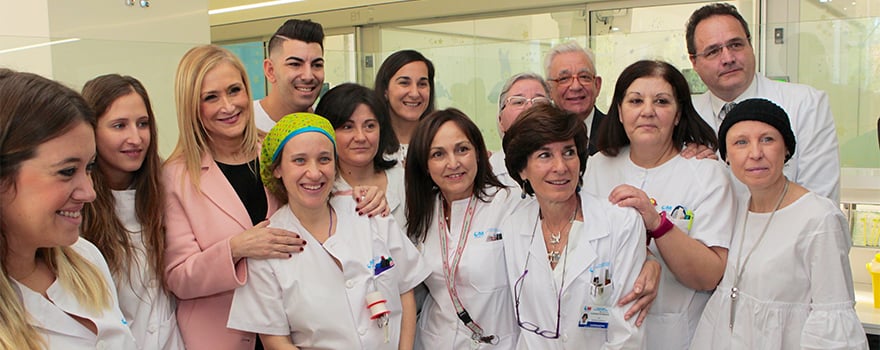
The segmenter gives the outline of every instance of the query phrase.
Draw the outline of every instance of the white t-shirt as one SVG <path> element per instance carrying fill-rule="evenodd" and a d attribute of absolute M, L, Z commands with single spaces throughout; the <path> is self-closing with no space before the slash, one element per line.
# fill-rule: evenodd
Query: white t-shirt
<path fill-rule="evenodd" d="M 57 279 L 52 283 L 46 291 L 48 299 L 15 280 L 11 279 L 13 287 L 20 296 L 25 309 L 31 316 L 29 321 L 47 341 L 48 349 L 82 350 L 107 349 L 137 349 L 137 345 L 125 318 L 119 308 L 116 290 L 108 267 L 101 253 L 94 245 L 80 237 L 72 246 L 75 251 L 98 268 L 108 286 L 112 298 L 110 307 L 99 315 L 90 311 L 81 305 L 70 291 L 65 289 Z M 69 315 L 72 314 L 89 320 L 94 323 L 98 331 L 97 336 Z"/>
<path fill-rule="evenodd" d="M 267 133 L 272 129 L 276 123 L 267 113 L 263 108 L 260 102 L 262 100 L 253 100 L 253 108 L 254 120 L 257 128 L 261 131 Z"/>
<path fill-rule="evenodd" d="M 729 247 L 735 215 L 735 198 L 726 170 L 720 161 L 709 159 L 686 159 L 678 155 L 659 166 L 649 169 L 641 168 L 630 160 L 630 146 L 621 149 L 615 158 L 598 153 L 590 158 L 585 172 L 583 190 L 605 200 L 617 185 L 626 184 L 642 189 L 649 197 L 655 199 L 657 212 L 666 212 L 668 217 L 680 230 L 709 247 L 715 246 L 725 248 Z M 679 282 L 664 261 L 654 240 L 649 247 L 662 266 L 660 283 L 657 296 L 644 325 L 646 331 L 647 349 L 669 350 L 676 349 L 687 349 L 703 309 L 712 292 L 696 291 Z M 672 214 L 674 212 L 690 211 L 690 219 L 675 219 Z"/>
<path fill-rule="evenodd" d="M 175 305 L 169 295 L 161 290 L 147 260 L 146 251 L 142 236 L 142 227 L 138 221 L 135 209 L 135 190 L 126 190 L 122 191 L 112 191 L 116 204 L 115 210 L 117 216 L 128 231 L 134 250 L 136 263 L 131 266 L 127 275 L 116 279 L 116 287 L 118 292 L 121 311 L 127 320 L 138 344 L 142 350 L 175 350 L 184 348 L 183 341 L 179 331 L 174 311 Z"/>
<path fill-rule="evenodd" d="M 235 291 L 228 323 L 229 328 L 262 334 L 289 335 L 294 345 L 302 349 L 398 349 L 402 308 L 399 295 L 410 290 L 423 280 L 429 272 L 421 261 L 417 250 L 401 231 L 392 217 L 363 217 L 355 215 L 355 201 L 345 196 L 332 198 L 331 203 L 339 220 L 336 231 L 322 245 L 301 225 L 288 206 L 281 207 L 271 218 L 271 227 L 284 228 L 298 233 L 308 242 L 304 251 L 287 259 L 248 259 L 248 282 Z M 380 328 L 367 309 L 365 297 L 368 293 L 379 290 L 387 301 L 386 307 L 391 311 L 387 344 L 385 340 L 385 329 Z M 380 260 L 387 265 L 389 258 L 393 266 L 385 269 L 379 267 Z M 342 270 L 335 264 L 334 257 L 341 263 Z"/>
<path fill-rule="evenodd" d="M 865 332 L 854 309 L 853 283 L 848 255 L 850 244 L 846 220 L 838 207 L 827 198 L 811 192 L 806 194 L 790 205 L 777 211 L 756 248 L 756 242 L 772 213 L 749 213 L 746 227 L 745 218 L 748 199 L 740 201 L 736 224 L 724 277 L 706 306 L 692 342 L 692 349 L 868 349 Z M 730 330 L 731 290 L 735 276 L 740 269 L 744 272 L 739 282 L 733 329 Z M 738 267 L 752 249 L 751 256 L 743 268 Z"/>
<path fill-rule="evenodd" d="M 470 316 L 484 331 L 485 336 L 494 335 L 499 342 L 490 349 L 513 349 L 520 331 L 514 314 L 513 301 L 510 295 L 505 264 L 503 240 L 511 233 L 501 231 L 500 226 L 509 213 L 515 201 L 519 200 L 518 194 L 511 190 L 499 190 L 491 196 L 489 203 L 477 200 L 472 222 L 466 234 L 467 240 L 458 267 L 455 280 L 458 296 Z M 447 288 L 440 242 L 439 215 L 436 211 L 426 235 L 426 240 L 421 248 L 423 260 L 432 272 L 425 281 L 430 293 L 420 315 L 415 349 L 435 350 L 444 349 L 469 349 L 473 344 L 472 333 L 458 317 Z M 453 261 L 456 248 L 459 243 L 470 198 L 452 202 L 447 250 L 449 262 Z M 437 195 L 434 209 L 439 208 L 441 199 Z"/>

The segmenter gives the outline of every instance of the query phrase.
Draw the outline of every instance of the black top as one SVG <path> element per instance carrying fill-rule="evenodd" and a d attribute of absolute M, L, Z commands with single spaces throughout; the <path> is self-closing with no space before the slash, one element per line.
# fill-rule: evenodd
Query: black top
<path fill-rule="evenodd" d="M 251 219 L 253 226 L 263 221 L 267 218 L 268 204 L 265 191 L 258 171 L 259 167 L 258 160 L 256 158 L 250 162 L 238 165 L 230 165 L 221 163 L 215 161 L 227 180 L 232 186 L 246 209 Z"/>

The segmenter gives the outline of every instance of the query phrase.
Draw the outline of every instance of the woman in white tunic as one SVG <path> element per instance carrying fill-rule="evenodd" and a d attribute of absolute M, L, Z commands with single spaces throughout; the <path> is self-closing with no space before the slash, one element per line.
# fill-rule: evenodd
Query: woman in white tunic
<path fill-rule="evenodd" d="M 684 143 L 693 143 L 715 147 L 717 140 L 714 133 L 693 108 L 686 79 L 674 66 L 662 61 L 641 60 L 624 69 L 617 81 L 608 118 L 601 124 L 597 146 L 600 152 L 589 160 L 584 178 L 584 190 L 602 198 L 608 198 L 612 204 L 636 208 L 639 212 L 651 238 L 649 249 L 662 265 L 661 282 L 656 300 L 648 314 L 645 326 L 647 348 L 660 350 L 687 349 L 703 309 L 724 271 L 735 211 L 735 199 L 727 173 L 721 162 L 713 159 L 685 159 L 679 154 Z"/>
<path fill-rule="evenodd" d="M 385 158 L 383 153 L 396 147 L 395 135 L 389 120 L 387 108 L 378 95 L 368 88 L 352 83 L 346 83 L 335 87 L 324 94 L 316 108 L 315 113 L 329 120 L 336 132 L 338 175 L 334 185 L 333 193 L 338 195 L 352 191 L 352 186 L 374 186 L 385 192 L 388 208 L 402 229 L 406 227 L 405 212 L 404 170 L 400 161 Z"/>
<path fill-rule="evenodd" d="M 692 343 L 691 349 L 868 349 L 865 333 L 855 312 L 853 286 L 848 256 L 850 241 L 845 219 L 840 210 L 829 199 L 814 193 L 787 179 L 782 169 L 794 152 L 796 143 L 786 111 L 772 102 L 762 99 L 750 99 L 738 103 L 726 116 L 719 130 L 720 154 L 728 163 L 734 176 L 749 188 L 750 198 L 741 199 L 724 278 L 707 304 Z"/>
<path fill-rule="evenodd" d="M 509 285 L 513 294 L 516 320 L 521 329 L 517 349 L 640 349 L 644 346 L 642 333 L 635 325 L 635 317 L 625 321 L 626 305 L 618 305 L 617 301 L 635 282 L 646 256 L 644 224 L 635 210 L 611 205 L 608 201 L 579 191 L 581 174 L 586 165 L 588 145 L 586 127 L 582 121 L 569 113 L 548 105 L 539 105 L 525 111 L 506 132 L 503 143 L 509 173 L 527 195 L 534 196 L 535 200 L 525 200 L 516 206 L 511 216 L 502 224 Z"/>
<path fill-rule="evenodd" d="M 420 314 L 416 345 L 416 349 L 512 349 L 518 333 L 506 279 L 503 244 L 506 234 L 499 229 L 510 208 L 510 193 L 492 173 L 487 150 L 479 128 L 463 113 L 456 109 L 447 109 L 433 113 L 421 121 L 414 132 L 407 159 L 407 196 L 408 236 L 419 244 L 421 253 L 432 274 L 424 281 L 430 293 Z"/>
<path fill-rule="evenodd" d="M 95 246 L 79 237 L 83 206 L 96 198 L 90 176 L 95 157 L 94 114 L 79 94 L 60 84 L 33 74 L 0 69 L 0 136 L 0 272 L 0 349 L 137 349 L 135 341 L 118 304 L 115 288 L 107 264 Z"/>
<path fill-rule="evenodd" d="M 252 260 L 248 265 L 248 283 L 235 291 L 228 323 L 229 328 L 258 333 L 267 348 L 291 346 L 302 349 L 407 349 L 412 347 L 415 327 L 415 305 L 411 289 L 423 280 L 428 272 L 420 261 L 417 250 L 402 233 L 392 217 L 368 217 L 355 215 L 355 202 L 346 196 L 329 198 L 336 172 L 334 131 L 329 121 L 317 115 L 306 113 L 295 113 L 282 118 L 268 134 L 263 144 L 260 165 L 263 182 L 279 201 L 288 202 L 271 217 L 270 227 L 281 227 L 299 232 L 311 248 L 286 259 Z"/>
<path fill-rule="evenodd" d="M 92 79 L 83 86 L 83 96 L 98 116 L 95 134 L 97 150 L 96 168 L 92 175 L 98 200 L 87 205 L 84 214 L 83 237 L 95 243 L 106 259 L 114 276 L 122 310 L 141 350 L 172 350 L 184 348 L 175 317 L 173 300 L 164 286 L 164 253 L 163 207 L 164 203 L 158 149 L 156 122 L 147 92 L 141 83 L 133 77 L 108 74 Z"/>

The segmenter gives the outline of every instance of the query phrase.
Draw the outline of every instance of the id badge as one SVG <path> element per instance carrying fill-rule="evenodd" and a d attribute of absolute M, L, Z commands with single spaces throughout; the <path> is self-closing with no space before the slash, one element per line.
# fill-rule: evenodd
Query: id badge
<path fill-rule="evenodd" d="M 592 328 L 607 329 L 609 324 L 610 316 L 610 311 L 607 306 L 592 305 L 588 305 L 583 307 L 582 315 L 578 323 L 578 327 L 585 328 Z"/>

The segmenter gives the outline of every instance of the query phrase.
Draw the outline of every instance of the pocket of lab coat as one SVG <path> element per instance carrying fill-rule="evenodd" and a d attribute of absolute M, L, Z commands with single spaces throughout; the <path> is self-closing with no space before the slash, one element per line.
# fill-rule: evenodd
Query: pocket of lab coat
<path fill-rule="evenodd" d="M 468 242 L 468 246 L 466 251 L 467 257 L 466 261 L 467 265 L 466 270 L 459 266 L 459 274 L 462 280 L 466 281 L 477 291 L 481 293 L 487 293 L 492 292 L 500 288 L 507 288 L 507 283 L 503 242 L 500 240 L 490 242 L 486 241 L 480 241 Z"/>
<path fill-rule="evenodd" d="M 647 317 L 646 331 L 647 349 L 687 349 L 690 340 L 688 327 L 688 320 L 686 314 L 682 313 L 663 313 L 657 314 L 653 313 L 649 313 Z"/>

